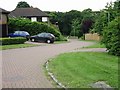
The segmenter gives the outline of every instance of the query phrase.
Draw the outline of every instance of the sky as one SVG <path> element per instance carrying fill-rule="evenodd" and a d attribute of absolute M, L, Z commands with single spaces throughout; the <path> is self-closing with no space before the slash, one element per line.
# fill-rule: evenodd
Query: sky
<path fill-rule="evenodd" d="M 98 11 L 104 9 L 107 3 L 107 2 L 111 2 L 111 1 L 113 2 L 117 0 L 0 0 L 0 8 L 2 8 L 8 11 L 11 11 L 15 9 L 17 4 L 19 4 L 17 3 L 21 1 L 25 1 L 31 6 L 36 7 L 43 11 L 52 11 L 67 12 L 71 10 L 75 10 L 82 11 L 85 9 L 91 8 L 93 11 Z"/>

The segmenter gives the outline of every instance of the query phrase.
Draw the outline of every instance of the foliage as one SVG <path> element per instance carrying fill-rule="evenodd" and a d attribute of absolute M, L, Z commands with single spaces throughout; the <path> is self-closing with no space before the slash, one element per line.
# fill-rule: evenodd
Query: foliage
<path fill-rule="evenodd" d="M 56 28 L 51 24 L 48 25 L 47 23 L 37 22 L 31 22 L 31 21 L 27 19 L 17 18 L 14 18 L 10 19 L 8 24 L 9 28 L 9 33 L 13 33 L 13 32 L 18 30 L 22 31 L 26 31 L 30 33 L 30 35 L 35 35 L 42 32 L 48 32 L 53 34 L 57 37 L 60 37 L 61 35 L 61 34 L 57 28 Z"/>
<path fill-rule="evenodd" d="M 113 3 L 114 2 L 107 3 L 106 8 L 104 10 L 100 11 L 100 13 L 97 17 L 95 21 L 95 23 L 93 27 L 92 32 L 96 32 L 103 36 L 102 42 L 104 43 L 110 54 L 111 54 L 115 55 L 120 56 L 120 45 L 119 47 L 120 43 L 120 39 L 119 41 L 120 35 L 119 36 L 120 30 L 119 32 L 120 28 L 120 12 L 119 14 L 120 10 L 120 1 L 118 0 L 117 0 Z"/>
<path fill-rule="evenodd" d="M 30 6 L 27 2 L 23 1 L 22 1 L 18 2 L 18 3 L 16 7 L 17 8 L 29 8 Z"/>
<path fill-rule="evenodd" d="M 23 44 L 26 40 L 26 38 L 18 37 L 16 38 L 0 38 L 0 43 L 2 43 L 2 45 L 6 45 L 17 44 Z"/>
<path fill-rule="evenodd" d="M 92 27 L 92 26 L 94 22 L 93 14 L 92 10 L 88 8 L 88 9 L 83 10 L 82 13 L 83 18 L 81 22 L 81 30 L 83 34 L 88 33 Z"/>
<path fill-rule="evenodd" d="M 68 41 L 68 39 L 62 35 L 59 36 L 61 37 L 57 37 L 56 36 L 55 41 Z"/>
<path fill-rule="evenodd" d="M 118 87 L 118 57 L 116 56 L 106 54 L 108 53 L 91 52 L 77 52 L 73 53 L 65 53 L 60 55 L 53 59 L 49 62 L 49 68 L 50 72 L 52 72 L 58 80 L 60 82 L 65 86 L 68 88 L 90 88 L 93 83 L 100 81 L 104 81 L 109 85 L 113 87 Z M 92 90 L 94 89 L 89 89 Z"/>
<path fill-rule="evenodd" d="M 96 34 L 96 32 L 100 35 L 102 35 L 103 28 L 106 26 L 107 26 L 108 21 L 107 20 L 107 12 L 106 14 L 104 10 L 102 11 L 100 11 L 100 13 L 97 17 L 95 21 L 94 28 L 93 30 L 92 28 L 93 32 L 95 32 Z"/>
<path fill-rule="evenodd" d="M 120 12 L 119 14 L 120 10 L 119 12 L 120 8 L 119 10 L 120 6 L 119 7 L 120 3 L 119 5 L 120 1 L 117 0 L 113 3 L 115 4 L 111 3 L 113 2 L 107 3 L 106 8 L 107 9 L 101 10 L 99 15 L 97 15 L 94 26 L 92 27 L 94 28 L 93 31 L 99 33 L 100 35 L 104 34 L 101 32 L 103 32 L 103 28 L 107 26 L 109 22 L 110 22 L 116 18 L 118 16 L 120 16 Z"/>
<path fill-rule="evenodd" d="M 77 27 L 78 29 L 79 27 L 79 31 L 77 28 L 76 36 L 77 34 L 79 38 L 81 35 L 82 37 L 83 33 L 85 33 L 89 32 L 90 28 L 91 29 L 94 22 L 94 20 L 93 16 L 96 16 L 92 13 L 94 12 L 90 9 L 86 9 L 81 12 L 76 10 L 72 10 L 68 12 L 63 12 L 65 13 L 61 12 L 47 12 L 50 17 L 50 21 L 54 24 L 56 24 L 57 21 L 58 23 L 58 24 L 60 31 L 63 35 L 71 35 L 69 34 L 73 35 L 74 31 L 76 27 L 75 27 L 73 29 L 74 24 L 76 26 L 75 23 L 79 22 L 79 26 L 78 24 Z M 76 22 L 76 19 L 77 21 L 78 22 Z"/>
<path fill-rule="evenodd" d="M 75 10 L 71 10 L 71 11 L 63 13 L 64 12 L 47 12 L 50 17 L 50 21 L 54 24 L 56 24 L 57 21 L 58 23 L 58 24 L 60 31 L 63 35 L 70 35 L 70 33 L 72 29 L 72 21 L 75 19 L 79 19 L 80 22 L 82 18 L 81 13 L 80 11 Z"/>
<path fill-rule="evenodd" d="M 78 36 L 80 33 L 79 34 L 80 30 L 80 21 L 78 19 L 74 19 L 72 22 L 72 30 L 70 34 L 72 36 Z"/>
<path fill-rule="evenodd" d="M 115 55 L 120 56 L 120 20 L 119 22 L 120 18 L 120 17 L 118 18 L 117 18 L 108 24 L 108 26 L 104 28 L 103 34 L 103 38 L 102 42 L 104 43 L 110 54 L 111 54 Z"/>

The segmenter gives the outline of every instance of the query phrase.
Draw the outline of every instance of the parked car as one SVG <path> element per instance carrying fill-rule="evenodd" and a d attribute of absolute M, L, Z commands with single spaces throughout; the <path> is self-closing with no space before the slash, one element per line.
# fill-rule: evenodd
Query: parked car
<path fill-rule="evenodd" d="M 28 32 L 24 31 L 16 31 L 13 33 L 8 34 L 8 37 L 25 37 L 28 41 L 30 37 L 30 34 Z"/>
<path fill-rule="evenodd" d="M 55 37 L 53 34 L 49 33 L 40 33 L 40 34 L 33 36 L 30 37 L 30 40 L 33 42 L 41 42 L 50 43 L 54 43 Z"/>

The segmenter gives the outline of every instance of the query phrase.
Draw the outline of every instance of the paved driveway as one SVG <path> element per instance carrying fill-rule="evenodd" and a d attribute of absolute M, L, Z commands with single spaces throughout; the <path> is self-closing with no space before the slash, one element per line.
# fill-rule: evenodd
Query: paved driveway
<path fill-rule="evenodd" d="M 2 87 L 5 88 L 51 88 L 53 87 L 50 81 L 48 81 L 48 80 L 44 73 L 43 66 L 46 61 L 50 58 L 61 53 L 68 52 L 81 47 L 90 45 L 93 43 L 80 41 L 75 40 L 71 40 L 71 42 L 70 43 L 58 44 L 51 44 L 43 46 L 33 47 L 19 49 L 3 50 L 2 55 L 3 56 L 2 60 L 3 65 L 2 70 Z"/>

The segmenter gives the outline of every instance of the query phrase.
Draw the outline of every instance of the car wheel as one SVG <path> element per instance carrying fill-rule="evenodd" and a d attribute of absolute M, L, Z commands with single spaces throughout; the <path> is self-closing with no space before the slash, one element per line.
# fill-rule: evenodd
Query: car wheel
<path fill-rule="evenodd" d="M 33 42 L 36 40 L 33 38 L 30 40 Z"/>
<path fill-rule="evenodd" d="M 51 41 L 49 40 L 47 40 L 47 43 L 51 43 Z"/>

